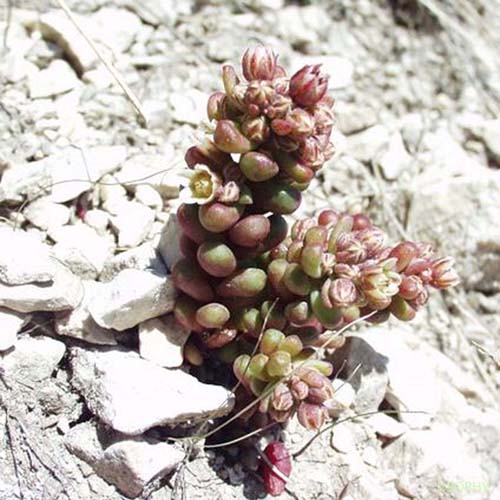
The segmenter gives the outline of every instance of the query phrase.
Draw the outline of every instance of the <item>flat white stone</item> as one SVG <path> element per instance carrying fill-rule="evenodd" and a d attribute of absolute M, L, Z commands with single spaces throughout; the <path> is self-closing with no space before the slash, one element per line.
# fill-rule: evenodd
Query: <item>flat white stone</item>
<path fill-rule="evenodd" d="M 72 311 L 68 313 L 59 313 L 56 315 L 55 328 L 58 334 L 75 338 L 94 344 L 103 345 L 116 345 L 115 331 L 101 327 L 94 320 L 89 313 L 88 306 L 93 297 L 98 297 L 101 289 L 104 285 L 102 283 L 86 280 L 82 282 L 84 293 L 82 300 L 78 306 Z"/>
<path fill-rule="evenodd" d="M 140 203 L 132 201 L 124 201 L 116 207 L 117 216 L 112 217 L 110 221 L 118 236 L 118 246 L 123 248 L 136 246 L 143 242 L 150 230 L 155 216 L 154 211 Z"/>
<path fill-rule="evenodd" d="M 146 320 L 172 311 L 176 294 L 175 288 L 169 276 L 155 274 L 151 272 L 132 269 L 125 269 L 103 286 L 100 294 L 92 298 L 89 304 L 90 314 L 99 325 L 105 328 L 113 328 L 120 331 L 133 327 Z"/>
<path fill-rule="evenodd" d="M 31 315 L 22 314 L 0 307 L 0 351 L 6 351 L 15 345 L 17 338 L 17 334 L 21 329 L 30 319 Z"/>
<path fill-rule="evenodd" d="M 82 394 L 90 410 L 104 422 L 116 430 L 131 435 L 137 435 L 154 426 L 198 421 L 227 414 L 233 407 L 234 401 L 233 395 L 222 387 L 202 383 L 190 375 L 180 370 L 169 370 L 142 359 L 135 353 L 116 350 L 102 351 L 90 351 L 79 348 L 73 348 L 71 362 L 73 375 L 72 382 L 75 388 Z"/>
<path fill-rule="evenodd" d="M 39 71 L 38 73 L 30 74 L 28 81 L 29 92 L 32 99 L 43 98 L 65 93 L 76 87 L 80 83 L 74 71 L 68 63 L 61 59 L 56 59 L 50 63 L 47 68 Z"/>
<path fill-rule="evenodd" d="M 180 325 L 175 319 L 172 313 L 161 317 L 148 320 L 139 325 L 139 339 L 140 353 L 141 357 L 153 362 L 158 365 L 169 368 L 173 368 L 181 366 L 183 362 L 183 348 L 185 343 L 189 337 L 190 332 Z"/>

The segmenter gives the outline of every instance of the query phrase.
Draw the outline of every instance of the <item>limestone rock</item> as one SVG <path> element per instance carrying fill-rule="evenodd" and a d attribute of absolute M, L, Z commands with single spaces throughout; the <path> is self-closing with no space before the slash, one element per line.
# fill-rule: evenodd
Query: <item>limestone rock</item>
<path fill-rule="evenodd" d="M 183 362 L 183 347 L 189 336 L 189 331 L 177 323 L 172 314 L 165 316 L 151 319 L 144 322 L 139 325 L 139 339 L 140 353 L 141 357 L 161 366 L 169 368 L 179 367 Z"/>
<path fill-rule="evenodd" d="M 117 215 L 111 218 L 111 224 L 116 231 L 118 236 L 118 245 L 121 247 L 134 247 L 142 243 L 145 238 L 148 234 L 151 228 L 155 216 L 154 211 L 140 203 L 132 201 L 124 201 L 116 207 Z"/>
<path fill-rule="evenodd" d="M 84 293 L 83 297 L 79 305 L 72 311 L 68 313 L 58 313 L 56 316 L 55 327 L 58 334 L 76 338 L 93 344 L 104 345 L 116 345 L 115 331 L 104 328 L 98 325 L 91 316 L 88 309 L 89 303 L 93 298 L 99 297 L 101 289 L 104 285 L 101 283 L 86 280 L 82 282 Z"/>
<path fill-rule="evenodd" d="M 475 165 L 471 172 L 453 177 L 446 177 L 430 173 L 415 179 L 412 185 L 412 200 L 408 216 L 408 224 L 419 238 L 428 241 L 440 241 L 440 252 L 455 257 L 457 261 L 457 270 L 465 287 L 488 292 L 500 292 L 500 226 L 497 221 L 500 210 L 500 172 Z"/>
<path fill-rule="evenodd" d="M 100 275 L 100 281 L 106 282 L 110 281 L 124 269 L 148 270 L 160 275 L 164 275 L 167 271 L 163 262 L 155 246 L 154 242 L 146 242 L 139 246 L 113 256 L 107 260 Z"/>
<path fill-rule="evenodd" d="M 127 148 L 123 146 L 95 146 L 79 150 L 69 146 L 58 153 L 37 161 L 29 162 L 23 165 L 15 165 L 5 171 L 0 182 L 0 187 L 4 194 L 5 199 L 9 201 L 22 201 L 24 195 L 31 199 L 38 197 L 45 191 L 49 194 L 49 199 L 56 203 L 64 203 L 77 197 L 82 193 L 92 188 L 92 183 L 98 180 L 107 173 L 112 172 L 126 158 Z"/>
<path fill-rule="evenodd" d="M 406 150 L 400 133 L 395 133 L 390 139 L 386 149 L 379 154 L 375 160 L 375 164 L 379 166 L 385 178 L 389 180 L 396 180 L 402 172 L 407 168 L 411 160 L 410 156 Z"/>
<path fill-rule="evenodd" d="M 30 319 L 30 315 L 22 314 L 0 307 L 0 351 L 6 351 L 16 344 L 17 334 Z"/>
<path fill-rule="evenodd" d="M 51 62 L 47 68 L 35 73 L 30 74 L 28 84 L 31 99 L 45 98 L 65 93 L 75 88 L 80 83 L 74 71 L 68 63 L 60 59 L 58 59 Z"/>
<path fill-rule="evenodd" d="M 70 215 L 70 209 L 64 205 L 53 202 L 46 198 L 40 198 L 29 204 L 23 212 L 23 214 L 29 222 L 40 229 L 45 230 L 57 227 L 62 226 L 68 222 Z"/>
<path fill-rule="evenodd" d="M 358 160 L 364 162 L 369 162 L 373 160 L 389 142 L 389 132 L 385 126 L 381 125 L 375 125 L 365 130 L 347 137 L 347 142 L 346 153 Z"/>
<path fill-rule="evenodd" d="M 335 112 L 338 120 L 337 125 L 341 132 L 346 135 L 350 135 L 364 130 L 376 124 L 377 122 L 377 116 L 375 112 L 372 108 L 363 107 L 353 104 L 340 104 L 335 106 Z"/>
<path fill-rule="evenodd" d="M 154 426 L 179 423 L 188 421 L 192 422 L 223 415 L 229 412 L 234 404 L 233 396 L 225 388 L 201 383 L 193 377 L 180 370 L 168 370 L 140 358 L 137 354 L 118 350 L 106 351 L 89 351 L 79 348 L 73 348 L 71 362 L 73 373 L 73 385 L 83 395 L 90 410 L 104 422 L 124 434 L 137 435 Z"/>
<path fill-rule="evenodd" d="M 168 276 L 160 275 L 149 272 L 132 269 L 124 269 L 114 279 L 103 286 L 100 294 L 92 298 L 88 307 L 93 319 L 101 326 L 105 328 L 113 328 L 120 331 L 130 328 L 146 320 L 172 311 L 176 293 L 173 284 Z"/>
<path fill-rule="evenodd" d="M 158 247 L 160 254 L 168 269 L 171 270 L 177 261 L 182 258 L 182 253 L 180 249 L 180 237 L 182 233 L 177 220 L 177 216 L 174 214 L 170 214 L 168 219 L 162 231 Z"/>
<path fill-rule="evenodd" d="M 46 337 L 42 336 L 37 338 L 26 337 L 20 338 L 12 351 L 0 356 L 0 365 L 5 373 L 7 380 L 10 378 L 18 380 L 38 382 L 50 377 L 63 357 L 65 352 L 65 346 L 62 342 Z"/>

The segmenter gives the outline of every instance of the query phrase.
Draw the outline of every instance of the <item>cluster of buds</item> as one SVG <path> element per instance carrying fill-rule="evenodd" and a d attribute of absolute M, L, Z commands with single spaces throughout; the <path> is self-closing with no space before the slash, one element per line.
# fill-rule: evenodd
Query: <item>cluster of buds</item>
<path fill-rule="evenodd" d="M 277 422 L 286 422 L 295 411 L 300 423 L 308 429 L 319 429 L 328 415 L 324 403 L 332 398 L 334 394 L 332 385 L 328 377 L 333 371 L 331 364 L 314 358 L 315 350 L 305 347 L 298 335 L 286 335 L 278 329 L 268 328 L 263 334 L 258 347 L 259 352 L 253 355 L 243 354 L 236 358 L 233 365 L 234 374 L 252 394 L 260 398 L 259 406 L 254 409 Z"/>
<path fill-rule="evenodd" d="M 275 292 L 286 305 L 284 309 L 290 331 L 295 333 L 315 327 L 319 334 L 325 330 L 337 330 L 362 316 L 366 316 L 372 321 L 385 321 L 391 314 L 403 321 L 413 320 L 418 309 L 428 302 L 430 287 L 441 289 L 455 286 L 459 281 L 451 258 L 438 258 L 429 244 L 408 241 L 393 245 L 386 245 L 386 236 L 381 229 L 373 225 L 369 218 L 362 214 L 351 215 L 338 213 L 332 210 L 325 210 L 318 217 L 297 221 L 292 228 L 291 235 L 271 252 L 272 260 L 267 268 L 268 278 Z"/>
<path fill-rule="evenodd" d="M 224 92 L 217 92 L 209 98 L 208 117 L 216 121 L 213 137 L 187 151 L 185 159 L 189 168 L 184 175 L 185 186 L 176 218 L 183 232 L 179 243 L 183 256 L 172 268 L 172 276 L 179 293 L 173 310 L 177 321 L 193 333 L 185 351 L 185 356 L 197 365 L 214 350 L 221 359 L 234 363 L 234 372 L 250 395 L 259 397 L 259 414 L 281 423 L 296 412 L 301 423 L 310 430 L 320 428 L 326 416 L 325 402 L 334 395 L 328 377 L 333 369 L 329 364 L 315 358 L 318 347 L 338 347 L 343 338 L 335 336 L 335 331 L 366 314 L 373 321 L 382 321 L 392 314 L 402 320 L 411 320 L 428 299 L 429 287 L 446 288 L 459 282 L 450 258 L 436 258 L 429 245 L 411 242 L 387 246 L 385 234 L 364 215 L 346 215 L 327 210 L 316 217 L 296 222 L 289 233 L 284 215 L 293 213 L 301 203 L 301 191 L 307 187 L 315 172 L 332 153 L 329 138 L 333 123 L 331 99 L 326 95 L 327 81 L 316 66 L 306 66 L 289 79 L 272 51 L 259 47 L 245 53 L 242 63 L 243 83 L 230 65 L 223 68 Z"/>

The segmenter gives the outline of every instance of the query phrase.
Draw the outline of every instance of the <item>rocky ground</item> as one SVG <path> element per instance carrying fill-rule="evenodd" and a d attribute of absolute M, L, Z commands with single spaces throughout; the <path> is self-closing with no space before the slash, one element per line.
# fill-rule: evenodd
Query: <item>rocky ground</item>
<path fill-rule="evenodd" d="M 499 15 L 494 2 L 375 1 L 351 0 L 288 3 L 281 0 L 199 1 L 124 0 L 68 2 L 79 24 L 138 97 L 148 123 L 146 128 L 123 92 L 64 12 L 48 2 L 9 2 L 0 8 L 0 395 L 0 499 L 199 499 L 264 498 L 254 449 L 238 445 L 207 448 L 185 436 L 204 436 L 205 422 L 226 415 L 234 405 L 230 391 L 213 383 L 210 367 L 194 375 L 180 368 L 185 334 L 172 322 L 173 291 L 168 272 L 176 253 L 174 209 L 178 192 L 176 169 L 182 165 L 183 151 L 204 135 L 206 96 L 219 88 L 219 67 L 225 61 L 236 63 L 248 44 L 269 43 L 291 71 L 310 61 L 323 63 L 337 102 L 338 130 L 334 139 L 338 150 L 310 191 L 300 215 L 328 205 L 340 210 L 367 211 L 395 238 L 425 239 L 456 259 L 463 283 L 457 292 L 433 296 L 428 307 L 411 324 L 353 328 L 344 347 L 331 355 L 338 370 L 335 423 L 305 448 L 312 435 L 292 421 L 281 435 L 295 456 L 286 499 L 500 499 L 500 315 L 500 160 Z M 229 437 L 220 432 L 207 441 L 212 447 Z"/>

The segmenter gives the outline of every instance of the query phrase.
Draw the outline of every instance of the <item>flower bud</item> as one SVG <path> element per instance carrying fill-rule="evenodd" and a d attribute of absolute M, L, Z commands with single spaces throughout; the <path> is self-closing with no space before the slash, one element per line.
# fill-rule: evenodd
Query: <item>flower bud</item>
<path fill-rule="evenodd" d="M 278 118 L 275 118 L 271 123 L 271 127 L 275 134 L 279 136 L 285 136 L 291 133 L 293 129 L 293 127 L 292 123 L 287 120 Z"/>
<path fill-rule="evenodd" d="M 214 293 L 208 281 L 207 277 L 195 263 L 186 259 L 181 259 L 173 266 L 172 273 L 173 282 L 177 288 L 196 300 L 203 302 L 208 302 L 212 301 L 214 297 Z"/>
<path fill-rule="evenodd" d="M 305 296 L 309 294 L 311 288 L 311 284 L 309 278 L 302 269 L 299 264 L 294 263 L 290 263 L 287 268 L 283 277 L 283 282 L 288 289 L 293 293 L 300 296 Z"/>
<path fill-rule="evenodd" d="M 290 381 L 290 390 L 294 399 L 300 401 L 306 399 L 309 391 L 308 385 L 297 377 L 292 377 Z"/>
<path fill-rule="evenodd" d="M 292 414 L 292 409 L 291 409 L 284 411 L 279 411 L 271 407 L 268 411 L 268 415 L 276 422 L 280 423 L 284 423 L 289 420 Z M 276 496 L 278 495 L 273 495 Z"/>
<path fill-rule="evenodd" d="M 217 303 L 210 303 L 205 305 L 198 309 L 196 313 L 196 319 L 199 324 L 206 328 L 222 328 L 229 319 L 230 317 L 230 313 L 228 309 L 224 305 Z"/>
<path fill-rule="evenodd" d="M 268 139 L 270 134 L 270 130 L 266 120 L 264 116 L 260 116 L 252 118 L 246 119 L 242 124 L 241 132 L 254 144 L 258 145 L 263 143 Z"/>
<path fill-rule="evenodd" d="M 205 242 L 197 249 L 197 259 L 202 269 L 212 276 L 219 277 L 226 277 L 235 271 L 237 264 L 236 259 L 231 249 L 225 244 L 217 242 Z"/>
<path fill-rule="evenodd" d="M 309 430 L 319 430 L 324 423 L 327 416 L 327 410 L 322 406 L 302 401 L 299 405 L 298 409 L 297 414 L 298 419 L 302 426 Z"/>
<path fill-rule="evenodd" d="M 292 368 L 291 357 L 288 352 L 279 350 L 272 353 L 269 357 L 269 361 L 267 362 L 266 369 L 270 377 L 282 377 L 287 375 L 291 372 Z"/>
<path fill-rule="evenodd" d="M 222 297 L 253 297 L 261 292 L 265 288 L 267 280 L 267 275 L 263 270 L 256 268 L 247 268 L 238 271 L 227 278 L 217 286 L 217 293 Z"/>
<path fill-rule="evenodd" d="M 243 206 L 237 205 L 229 206 L 218 202 L 214 202 L 206 205 L 201 205 L 198 212 L 199 220 L 202 226 L 207 230 L 213 233 L 220 233 L 225 231 L 232 227 L 239 219 L 244 210 Z"/>
<path fill-rule="evenodd" d="M 228 153 L 238 153 L 242 154 L 252 150 L 252 143 L 242 134 L 233 121 L 229 120 L 221 120 L 217 122 L 214 134 L 214 141 L 217 147 L 222 151 Z"/>
<path fill-rule="evenodd" d="M 275 74 L 277 62 L 277 55 L 269 48 L 260 45 L 253 48 L 248 48 L 245 52 L 242 59 L 242 72 L 247 81 L 258 80 L 272 80 Z"/>
<path fill-rule="evenodd" d="M 278 174 L 279 170 L 278 164 L 265 154 L 258 152 L 250 152 L 243 155 L 240 160 L 239 166 L 246 178 L 254 182 L 261 182 L 266 181 Z"/>
<path fill-rule="evenodd" d="M 453 267 L 454 261 L 450 256 L 432 261 L 431 270 L 432 268 L 432 274 L 431 285 L 439 289 L 443 289 L 455 286 L 461 281 Z"/>
<path fill-rule="evenodd" d="M 219 91 L 212 93 L 208 100 L 207 105 L 207 115 L 209 120 L 218 120 L 222 119 L 221 110 L 221 104 L 225 96 L 224 92 Z"/>
<path fill-rule="evenodd" d="M 177 298 L 174 307 L 174 317 L 182 326 L 191 331 L 194 331 L 200 333 L 202 332 L 203 328 L 196 320 L 196 314 L 199 304 L 197 303 L 187 295 L 182 295 Z"/>
<path fill-rule="evenodd" d="M 418 253 L 417 246 L 412 242 L 406 241 L 408 242 L 403 242 L 394 247 L 389 256 L 397 259 L 396 267 L 396 271 L 399 272 L 404 271 L 413 259 L 417 257 Z"/>
<path fill-rule="evenodd" d="M 424 285 L 419 277 L 414 275 L 408 276 L 403 276 L 399 289 L 399 295 L 403 298 L 407 300 L 413 300 L 420 294 L 422 290 Z"/>
<path fill-rule="evenodd" d="M 300 108 L 296 108 L 289 112 L 286 119 L 291 125 L 292 129 L 290 134 L 292 138 L 299 140 L 303 138 L 311 135 L 314 131 L 314 126 L 315 126 L 313 117 L 305 110 Z"/>
<path fill-rule="evenodd" d="M 345 308 L 355 303 L 358 297 L 358 293 L 356 287 L 352 281 L 344 278 L 339 278 L 334 280 L 333 281 L 329 289 L 329 297 L 333 305 L 333 306 Z"/>
<path fill-rule="evenodd" d="M 269 355 L 276 351 L 280 343 L 284 340 L 285 336 L 282 332 L 278 330 L 273 328 L 268 328 L 264 333 L 261 340 L 260 347 L 260 351 L 265 354 Z"/>
<path fill-rule="evenodd" d="M 225 91 L 227 95 L 232 96 L 235 88 L 239 83 L 239 79 L 233 66 L 229 65 L 224 65 L 222 68 L 222 78 Z"/>
<path fill-rule="evenodd" d="M 270 401 L 273 408 L 278 411 L 282 412 L 291 409 L 294 403 L 292 394 L 288 386 L 284 383 L 279 383 L 275 388 L 271 396 Z"/>
<path fill-rule="evenodd" d="M 320 73 L 320 65 L 306 65 L 291 77 L 290 82 L 289 94 L 295 102 L 299 105 L 307 107 L 312 106 L 320 100 L 326 93 L 328 85 L 328 77 Z"/>

